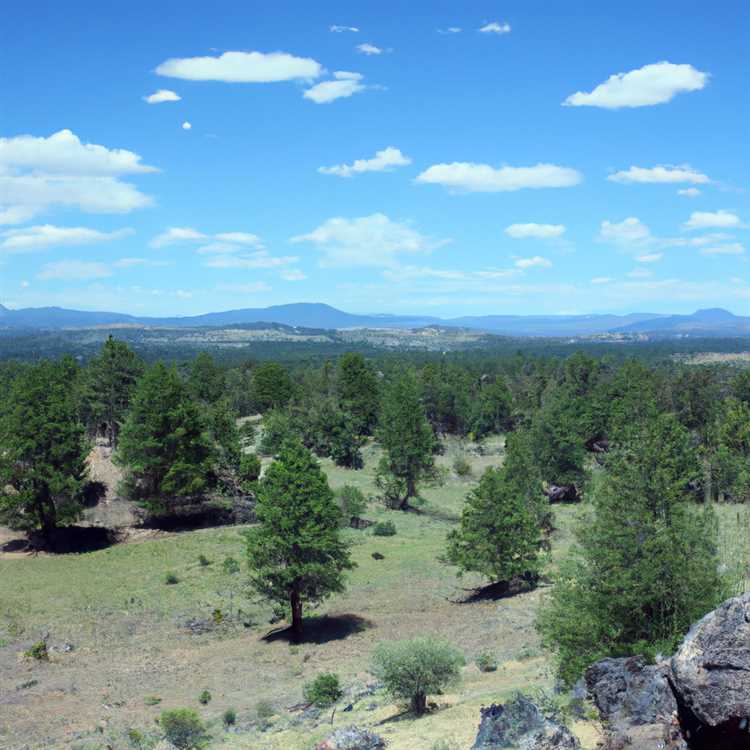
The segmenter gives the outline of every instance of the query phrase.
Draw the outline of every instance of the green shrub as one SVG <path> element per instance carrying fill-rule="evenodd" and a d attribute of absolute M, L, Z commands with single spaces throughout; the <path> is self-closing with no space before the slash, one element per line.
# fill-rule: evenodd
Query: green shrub
<path fill-rule="evenodd" d="M 358 487 L 351 485 L 345 485 L 336 492 L 336 500 L 342 512 L 342 525 L 348 526 L 352 518 L 358 518 L 365 512 L 367 505 L 366 499 L 364 494 Z"/>
<path fill-rule="evenodd" d="M 255 710 L 256 716 L 260 719 L 267 719 L 273 716 L 275 713 L 274 707 L 270 701 L 264 699 L 260 699 L 256 704 Z"/>
<path fill-rule="evenodd" d="M 145 747 L 147 741 L 144 733 L 137 729 L 131 728 L 126 733 L 126 735 L 129 745 L 136 750 L 140 750 Z"/>
<path fill-rule="evenodd" d="M 394 699 L 408 703 L 412 711 L 418 716 L 425 713 L 428 695 L 441 692 L 446 688 L 457 683 L 460 676 L 460 669 L 465 663 L 462 654 L 449 643 L 430 637 L 422 637 L 409 640 L 381 643 L 376 647 L 373 657 L 373 674 L 383 682 L 387 690 Z"/>
<path fill-rule="evenodd" d="M 222 722 L 225 727 L 235 726 L 237 719 L 237 715 L 236 710 L 232 708 L 227 708 L 222 715 Z"/>
<path fill-rule="evenodd" d="M 476 656 L 475 663 L 478 669 L 482 672 L 492 672 L 497 670 L 498 666 L 498 660 L 494 653 L 490 651 L 483 651 Z"/>
<path fill-rule="evenodd" d="M 457 455 L 453 462 L 453 468 L 456 474 L 460 477 L 466 477 L 471 475 L 472 471 L 471 465 L 463 455 Z"/>
<path fill-rule="evenodd" d="M 233 575 L 240 572 L 240 565 L 238 561 L 234 558 L 228 555 L 224 560 L 222 564 L 223 572 L 229 575 Z"/>
<path fill-rule="evenodd" d="M 202 705 L 206 705 L 212 700 L 212 696 L 209 690 L 205 689 L 201 692 L 199 697 L 199 701 Z"/>
<path fill-rule="evenodd" d="M 388 520 L 389 521 L 382 521 L 375 524 L 372 528 L 373 535 L 383 537 L 396 535 L 397 531 L 395 525 L 392 521 Z"/>
<path fill-rule="evenodd" d="M 168 585 L 174 585 L 179 583 L 179 579 L 177 575 L 173 571 L 168 571 L 165 575 L 165 583 Z"/>
<path fill-rule="evenodd" d="M 342 697 L 343 693 L 338 676 L 334 673 L 323 673 L 318 675 L 315 679 L 304 686 L 304 697 L 309 703 L 321 708 L 326 708 L 332 706 Z"/>
<path fill-rule="evenodd" d="M 198 558 L 199 565 L 202 567 L 206 567 L 210 565 L 212 561 L 203 554 L 200 554 Z"/>
<path fill-rule="evenodd" d="M 160 704 L 162 700 L 160 697 L 151 695 L 145 697 L 144 700 L 145 705 L 154 706 Z"/>
<path fill-rule="evenodd" d="M 247 419 L 239 428 L 238 432 L 239 432 L 240 439 L 249 444 L 253 444 L 255 441 L 257 429 L 254 423 Z"/>
<path fill-rule="evenodd" d="M 160 716 L 159 722 L 167 740 L 180 750 L 200 750 L 206 746 L 210 739 L 206 732 L 206 727 L 197 712 L 191 709 L 184 708 L 164 711 Z"/>
<path fill-rule="evenodd" d="M 45 640 L 40 640 L 32 645 L 28 650 L 24 652 L 24 657 L 38 661 L 49 661 L 49 656 L 47 644 Z"/>
<path fill-rule="evenodd" d="M 239 479 L 244 489 L 252 489 L 255 482 L 259 479 L 261 471 L 261 462 L 257 454 L 253 453 L 242 454 L 240 462 L 239 473 Z"/>

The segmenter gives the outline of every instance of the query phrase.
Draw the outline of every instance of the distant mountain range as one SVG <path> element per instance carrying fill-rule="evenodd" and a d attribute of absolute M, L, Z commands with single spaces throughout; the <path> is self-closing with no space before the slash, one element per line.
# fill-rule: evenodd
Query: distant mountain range
<path fill-rule="evenodd" d="M 471 329 L 499 335 L 550 337 L 587 336 L 601 334 L 702 335 L 750 336 L 750 317 L 740 317 L 720 308 L 700 310 L 690 315 L 663 315 L 644 313 L 621 315 L 564 315 L 526 316 L 504 315 L 470 316 L 447 319 L 429 316 L 369 315 L 351 314 L 321 303 L 297 303 L 260 308 L 249 308 L 182 317 L 140 317 L 120 313 L 81 311 L 52 307 L 11 310 L 0 305 L 0 329 L 25 330 L 50 330 L 120 326 L 184 328 L 199 327 L 223 327 L 246 324 L 273 323 L 297 327 L 324 329 L 369 328 L 414 328 L 433 326 Z"/>

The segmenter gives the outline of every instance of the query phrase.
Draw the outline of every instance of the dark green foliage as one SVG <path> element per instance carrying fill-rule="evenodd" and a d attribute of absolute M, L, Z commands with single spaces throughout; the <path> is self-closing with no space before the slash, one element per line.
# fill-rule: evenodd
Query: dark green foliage
<path fill-rule="evenodd" d="M 712 368 L 704 366 L 688 368 L 678 374 L 673 385 L 673 397 L 675 409 L 679 420 L 686 427 L 703 435 L 715 418 L 718 406 L 721 402 L 720 393 L 716 376 Z"/>
<path fill-rule="evenodd" d="M 464 478 L 470 476 L 472 472 L 471 465 L 464 455 L 457 455 L 453 462 L 453 469 L 458 476 Z"/>
<path fill-rule="evenodd" d="M 722 600 L 726 591 L 717 570 L 717 522 L 709 506 L 700 511 L 689 501 L 688 486 L 700 469 L 689 433 L 671 415 L 659 415 L 632 429 L 625 444 L 615 447 L 606 458 L 605 473 L 591 487 L 592 510 L 578 531 L 578 545 L 564 564 L 550 598 L 540 610 L 539 625 L 545 644 L 555 652 L 561 677 L 571 685 L 587 665 L 603 657 L 655 652 L 670 653 L 692 623 Z"/>
<path fill-rule="evenodd" d="M 505 431 L 511 425 L 512 395 L 505 381 L 499 377 L 484 383 L 481 387 L 476 408 L 476 415 L 473 420 L 472 429 L 476 437 L 480 438 L 491 433 L 499 433 Z"/>
<path fill-rule="evenodd" d="M 331 457 L 338 466 L 357 469 L 362 467 L 362 459 L 360 451 L 361 441 L 357 420 L 351 413 L 346 413 L 341 410 L 334 399 L 329 397 L 312 404 L 301 404 L 297 420 L 304 444 L 317 455 L 323 457 Z"/>
<path fill-rule="evenodd" d="M 410 640 L 380 643 L 375 649 L 373 657 L 373 674 L 384 683 L 387 690 L 395 700 L 406 702 L 417 716 L 421 715 L 426 711 L 428 695 L 439 693 L 458 682 L 461 668 L 465 663 L 462 654 L 449 643 L 430 637 L 423 637 Z"/>
<path fill-rule="evenodd" d="M 32 659 L 36 661 L 49 661 L 49 654 L 46 640 L 40 640 L 32 645 L 29 649 L 24 652 L 24 656 L 29 659 Z"/>
<path fill-rule="evenodd" d="M 252 402 L 255 409 L 260 412 L 264 413 L 272 409 L 279 409 L 287 405 L 293 396 L 294 386 L 286 369 L 278 363 L 268 362 L 259 365 L 252 370 L 251 383 Z"/>
<path fill-rule="evenodd" d="M 395 524 L 389 520 L 387 521 L 379 521 L 373 525 L 372 530 L 373 535 L 383 537 L 392 536 L 396 535 L 397 531 Z"/>
<path fill-rule="evenodd" d="M 254 453 L 244 453 L 240 459 L 239 476 L 240 481 L 245 489 L 253 489 L 260 475 L 262 468 L 260 458 Z"/>
<path fill-rule="evenodd" d="M 228 555 L 224 560 L 222 564 L 222 568 L 224 572 L 228 575 L 234 575 L 240 572 L 240 565 L 238 561 L 234 558 Z"/>
<path fill-rule="evenodd" d="M 198 700 L 203 705 L 207 705 L 212 701 L 212 696 L 209 690 L 205 689 L 201 693 Z"/>
<path fill-rule="evenodd" d="M 110 336 L 103 345 L 99 354 L 91 359 L 86 367 L 83 386 L 86 417 L 93 431 L 105 433 L 111 446 L 116 447 L 119 432 L 134 393 L 137 381 L 144 369 L 143 363 L 125 343 Z"/>
<path fill-rule="evenodd" d="M 224 397 L 226 390 L 225 378 L 222 369 L 217 366 L 212 356 L 206 352 L 200 352 L 191 364 L 188 377 L 188 387 L 193 398 L 208 404 L 212 404 Z"/>
<path fill-rule="evenodd" d="M 211 560 L 204 555 L 205 554 L 200 554 L 198 558 L 199 565 L 202 567 L 206 567 L 211 565 Z"/>
<path fill-rule="evenodd" d="M 377 422 L 379 405 L 379 385 L 377 377 L 362 355 L 350 352 L 343 355 L 338 363 L 337 382 L 337 389 L 342 411 L 351 416 L 351 427 L 354 435 L 368 435 L 372 433 Z"/>
<path fill-rule="evenodd" d="M 76 365 L 68 359 L 58 362 L 45 361 L 25 369 L 15 378 L 3 408 L 4 413 L 0 423 L 0 523 L 24 531 L 40 530 L 48 538 L 59 525 L 71 524 L 82 514 L 82 494 L 86 480 L 86 458 L 88 450 L 84 438 L 84 430 L 78 419 L 76 401 L 74 396 L 77 373 Z"/>
<path fill-rule="evenodd" d="M 706 431 L 707 435 L 703 453 L 706 460 L 706 474 L 710 482 L 711 495 L 722 501 L 744 502 L 750 499 L 750 404 L 731 397 L 724 400 L 713 426 Z"/>
<path fill-rule="evenodd" d="M 413 372 L 407 370 L 387 386 L 383 398 L 378 437 L 385 453 L 378 467 L 377 480 L 389 507 L 404 509 L 408 507 L 409 500 L 417 495 L 419 480 L 435 477 L 434 457 L 435 439 L 432 430 L 426 418 L 417 381 Z"/>
<path fill-rule="evenodd" d="M 316 604 L 332 594 L 343 590 L 343 572 L 353 567 L 346 544 L 339 537 L 341 512 L 336 505 L 325 475 L 311 453 L 300 444 L 289 442 L 282 447 L 278 457 L 267 470 L 259 484 L 256 509 L 258 525 L 246 533 L 247 553 L 252 585 L 258 592 L 277 604 L 291 607 L 293 636 L 298 637 L 302 634 L 302 613 L 304 604 Z"/>
<path fill-rule="evenodd" d="M 328 708 L 338 702 L 343 695 L 338 675 L 334 673 L 323 673 L 318 675 L 311 681 L 305 684 L 304 689 L 304 697 L 307 702 L 320 708 Z"/>
<path fill-rule="evenodd" d="M 496 655 L 490 651 L 482 651 L 475 657 L 475 663 L 478 669 L 483 673 L 496 671 L 498 667 L 498 661 Z"/>
<path fill-rule="evenodd" d="M 298 437 L 298 433 L 288 413 L 283 411 L 275 410 L 267 413 L 264 417 L 262 425 L 262 436 L 259 448 L 259 452 L 263 455 L 268 456 L 273 456 L 278 453 L 285 441 Z"/>
<path fill-rule="evenodd" d="M 165 575 L 165 583 L 168 585 L 175 585 L 179 583 L 179 578 L 176 573 L 172 572 L 173 571 L 168 571 Z"/>
<path fill-rule="evenodd" d="M 367 504 L 364 493 L 357 487 L 350 485 L 345 485 L 337 490 L 335 494 L 336 501 L 342 513 L 342 526 L 348 526 L 352 519 L 361 517 L 366 510 Z"/>
<path fill-rule="evenodd" d="M 179 750 L 200 750 L 208 745 L 210 738 L 207 733 L 205 725 L 196 711 L 186 708 L 163 711 L 159 718 L 159 723 L 166 738 L 170 742 Z"/>
<path fill-rule="evenodd" d="M 449 534 L 447 556 L 450 561 L 459 567 L 460 572 L 478 572 L 492 582 L 508 582 L 519 577 L 536 574 L 539 569 L 538 554 L 542 535 L 537 514 L 527 495 L 524 485 L 510 479 L 504 469 L 488 468 L 482 476 L 478 486 L 469 493 L 462 514 L 460 527 Z"/>
<path fill-rule="evenodd" d="M 200 407 L 191 397 L 174 368 L 168 368 L 161 362 L 148 369 L 140 381 L 128 417 L 122 430 L 117 458 L 127 471 L 127 488 L 131 496 L 141 501 L 148 507 L 160 507 L 160 501 L 175 496 L 197 496 L 206 491 L 212 483 L 215 456 L 206 421 Z"/>
<path fill-rule="evenodd" d="M 236 725 L 237 718 L 237 714 L 236 710 L 232 708 L 228 708 L 223 712 L 222 717 L 222 722 L 225 728 L 231 727 Z"/>
<path fill-rule="evenodd" d="M 256 703 L 255 710 L 256 716 L 260 719 L 268 719 L 275 714 L 275 710 L 271 702 L 265 699 L 261 699 Z"/>
<path fill-rule="evenodd" d="M 208 438 L 213 447 L 214 453 L 214 471 L 231 474 L 238 472 L 241 456 L 240 434 L 236 424 L 236 414 L 232 409 L 227 399 L 219 398 L 206 408 L 206 418 Z"/>

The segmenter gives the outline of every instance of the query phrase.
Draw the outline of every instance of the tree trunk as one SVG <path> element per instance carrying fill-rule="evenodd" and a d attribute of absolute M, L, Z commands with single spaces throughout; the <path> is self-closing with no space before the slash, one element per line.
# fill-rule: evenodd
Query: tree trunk
<path fill-rule="evenodd" d="M 412 696 L 411 703 L 411 708 L 414 714 L 418 716 L 423 715 L 426 711 L 426 694 L 419 692 Z"/>
<path fill-rule="evenodd" d="M 37 513 L 42 535 L 46 542 L 50 540 L 56 529 L 57 525 L 56 510 L 54 502 L 49 494 L 49 489 L 45 487 L 37 501 Z"/>
<path fill-rule="evenodd" d="M 300 640 L 302 636 L 303 632 L 302 607 L 302 602 L 298 591 L 293 591 L 290 597 L 290 601 L 292 616 L 292 636 L 294 640 Z"/>

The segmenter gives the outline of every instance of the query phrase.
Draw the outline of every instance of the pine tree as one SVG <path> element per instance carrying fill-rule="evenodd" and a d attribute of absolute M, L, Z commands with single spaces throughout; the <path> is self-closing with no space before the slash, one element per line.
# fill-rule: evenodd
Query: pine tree
<path fill-rule="evenodd" d="M 540 611 L 539 626 L 545 642 L 556 653 L 561 677 L 573 683 L 587 665 L 603 657 L 657 652 L 670 653 L 692 623 L 722 600 L 725 590 L 717 569 L 717 521 L 709 506 L 699 511 L 690 499 L 688 485 L 699 474 L 699 463 L 689 434 L 672 415 L 661 414 L 638 425 L 629 435 L 626 444 L 614 447 L 607 456 L 604 474 L 595 481 L 591 490 L 593 510 L 577 532 L 578 544 L 562 568 L 548 604 Z"/>
<path fill-rule="evenodd" d="M 191 397 L 174 367 L 169 368 L 159 362 L 148 370 L 140 380 L 126 421 L 122 430 L 116 459 L 127 468 L 129 490 L 147 506 L 160 508 L 166 499 L 176 496 L 193 496 L 202 494 L 212 482 L 214 454 L 205 418 L 199 406 Z"/>
<path fill-rule="evenodd" d="M 143 371 L 143 363 L 125 342 L 119 341 L 109 336 L 98 355 L 91 359 L 85 371 L 84 400 L 89 423 L 95 426 L 96 432 L 102 425 L 111 447 L 116 447 L 120 429 L 135 389 L 137 381 Z"/>
<path fill-rule="evenodd" d="M 256 511 L 258 525 L 246 533 L 247 554 L 253 587 L 261 594 L 282 607 L 291 609 L 292 633 L 295 638 L 301 637 L 303 630 L 303 607 L 307 604 L 316 604 L 344 588 L 343 572 L 353 567 L 347 546 L 340 538 L 341 512 L 337 506 L 325 475 L 312 454 L 299 443 L 289 441 L 282 448 L 276 460 L 268 467 L 258 486 Z"/>
<path fill-rule="evenodd" d="M 417 495 L 419 481 L 434 476 L 435 468 L 433 454 L 435 446 L 435 439 L 421 402 L 419 385 L 413 372 L 407 371 L 391 382 L 385 390 L 382 403 L 378 436 L 385 454 L 379 464 L 377 475 L 378 486 L 385 491 L 386 500 L 391 507 L 406 509 L 411 498 Z"/>
<path fill-rule="evenodd" d="M 538 515 L 526 489 L 519 483 L 511 480 L 504 468 L 490 468 L 485 471 L 477 487 L 468 494 L 462 513 L 460 527 L 448 535 L 448 559 L 463 572 L 476 572 L 487 578 L 491 583 L 508 582 L 515 578 L 536 574 L 539 568 L 538 553 L 542 536 Z"/>
<path fill-rule="evenodd" d="M 251 376 L 252 390 L 252 400 L 255 408 L 262 413 L 273 409 L 278 409 L 287 405 L 294 394 L 294 385 L 287 371 L 280 364 L 273 362 L 268 362 L 257 366 L 252 372 Z"/>
<path fill-rule="evenodd" d="M 341 409 L 352 416 L 353 428 L 360 434 L 367 435 L 371 434 L 377 422 L 379 399 L 379 384 L 376 376 L 362 355 L 350 352 L 343 355 L 339 361 L 337 383 Z"/>
<path fill-rule="evenodd" d="M 82 492 L 86 479 L 87 446 L 84 437 L 84 430 L 78 418 L 75 390 L 76 367 L 70 359 L 59 362 L 46 361 L 23 370 L 15 379 L 9 393 L 0 426 L 0 522 L 25 531 L 40 529 L 47 539 L 58 526 L 75 521 L 83 513 Z"/>

